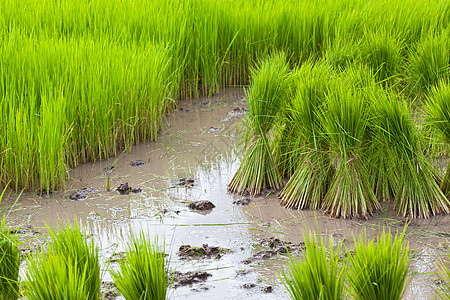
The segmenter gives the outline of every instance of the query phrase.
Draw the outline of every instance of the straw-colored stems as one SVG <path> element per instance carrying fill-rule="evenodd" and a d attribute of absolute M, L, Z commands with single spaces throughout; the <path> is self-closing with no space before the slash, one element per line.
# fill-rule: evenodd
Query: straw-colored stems
<path fill-rule="evenodd" d="M 281 204 L 289 208 L 306 209 L 320 209 L 322 204 L 322 200 L 326 193 L 328 186 L 331 173 L 331 167 L 328 155 L 326 154 L 313 151 L 312 153 L 307 153 L 298 164 L 293 174 L 280 193 Z"/>

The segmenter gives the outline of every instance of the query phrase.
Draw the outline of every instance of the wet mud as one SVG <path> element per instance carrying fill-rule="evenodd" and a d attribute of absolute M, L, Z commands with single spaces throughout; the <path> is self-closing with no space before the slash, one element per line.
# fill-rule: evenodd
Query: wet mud
<path fill-rule="evenodd" d="M 204 244 L 200 247 L 197 247 L 188 245 L 184 245 L 180 246 L 179 250 L 177 253 L 178 256 L 183 259 L 191 259 L 195 258 L 197 259 L 202 258 L 200 259 L 211 258 L 220 259 L 224 254 L 232 252 L 228 249 L 227 249 L 216 246 L 209 246 L 208 244 Z"/>
<path fill-rule="evenodd" d="M 182 274 L 209 273 L 204 282 L 192 275 L 192 281 L 185 285 L 179 284 L 168 293 L 175 299 L 288 299 L 287 292 L 277 276 L 288 264 L 287 251 L 301 258 L 304 232 L 320 233 L 326 239 L 333 239 L 333 244 L 341 243 L 352 251 L 354 238 L 364 233 L 375 236 L 385 228 L 401 232 L 408 222 L 407 237 L 414 258 L 409 273 L 414 274 L 404 294 L 404 299 L 428 299 L 436 297 L 434 289 L 439 286 L 439 280 L 434 274 L 437 265 L 447 254 L 450 235 L 450 216 L 438 216 L 425 220 L 409 220 L 397 217 L 392 210 L 393 203 L 383 203 L 383 208 L 367 221 L 334 219 L 312 210 L 297 211 L 280 207 L 276 192 L 268 192 L 259 197 L 247 197 L 228 193 L 227 185 L 238 167 L 240 158 L 236 146 L 239 123 L 245 115 L 246 108 L 243 90 L 237 88 L 223 91 L 218 96 L 181 101 L 177 105 L 177 109 L 167 119 L 156 142 L 138 145 L 112 159 L 79 166 L 70 172 L 67 191 L 40 191 L 39 195 L 31 193 L 16 194 L 8 190 L 1 204 L 3 210 L 8 212 L 8 224 L 20 234 L 25 234 L 23 249 L 38 250 L 45 240 L 40 237 L 46 230 L 46 224 L 55 228 L 58 223 L 77 219 L 95 240 L 100 250 L 102 269 L 117 268 L 117 260 L 124 251 L 132 233 L 137 235 L 142 231 L 152 239 L 158 238 L 160 245 L 164 241 L 171 271 Z M 212 255 L 194 259 L 186 259 L 176 254 L 183 245 L 195 245 L 202 250 L 205 243 L 210 248 L 230 249 L 217 260 Z M 188 205 L 202 200 L 210 201 L 216 207 L 205 211 L 191 209 Z M 104 285 L 106 299 L 122 299 L 112 286 Z M 103 272 L 103 282 L 113 282 L 109 272 Z M 121 185 L 124 195 L 115 189 Z M 132 189 L 140 189 L 141 193 L 131 193 Z"/>

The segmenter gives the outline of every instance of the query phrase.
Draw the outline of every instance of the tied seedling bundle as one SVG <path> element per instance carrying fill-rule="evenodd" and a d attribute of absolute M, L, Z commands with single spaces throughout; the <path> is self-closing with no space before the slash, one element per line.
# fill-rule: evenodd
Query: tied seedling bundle
<path fill-rule="evenodd" d="M 379 146 L 380 151 L 384 152 L 384 157 L 382 169 L 386 170 L 386 179 L 382 184 L 386 185 L 381 190 L 392 190 L 396 201 L 395 208 L 400 215 L 405 216 L 427 218 L 433 215 L 450 213 L 449 202 L 438 185 L 439 176 L 437 172 L 421 151 L 421 142 L 418 131 L 410 113 L 410 108 L 406 102 L 397 99 L 396 95 L 391 93 L 384 96 L 380 94 L 373 106 L 376 142 Z"/>
<path fill-rule="evenodd" d="M 446 144 L 450 144 L 450 86 L 448 82 L 446 84 L 443 80 L 438 86 L 433 88 L 431 93 L 427 99 L 427 103 L 426 107 L 428 115 L 428 119 L 431 125 L 435 127 L 442 135 L 444 139 Z M 450 195 L 450 164 L 448 164 L 446 172 L 440 187 L 447 197 Z"/>
<path fill-rule="evenodd" d="M 280 193 L 281 204 L 291 208 L 306 209 L 304 208 L 320 209 L 324 195 L 325 195 L 331 171 L 329 156 L 326 150 L 324 142 L 323 127 L 318 116 L 323 112 L 323 104 L 327 90 L 332 83 L 331 78 L 333 73 L 330 67 L 323 63 L 315 65 L 312 63 L 306 63 L 299 70 L 296 80 L 296 92 L 293 99 L 288 104 L 286 110 L 285 126 L 290 129 L 289 137 L 295 137 L 295 139 L 287 142 L 292 144 L 291 149 L 293 159 L 289 162 L 294 164 L 294 172 Z"/>
<path fill-rule="evenodd" d="M 279 171 L 275 160 L 272 154 L 271 143 L 271 133 L 279 113 L 282 108 L 288 86 L 289 68 L 285 55 L 281 53 L 276 53 L 259 62 L 256 67 L 251 70 L 251 88 L 247 94 L 248 112 L 245 122 L 245 147 L 246 151 L 241 164 L 231 181 L 229 185 L 229 190 L 241 194 L 248 192 L 252 195 L 257 195 L 264 189 L 272 188 L 278 190 L 281 186 L 281 175 Z"/>
<path fill-rule="evenodd" d="M 369 155 L 367 149 L 370 142 L 369 118 L 370 112 L 368 102 L 363 96 L 360 90 L 342 80 L 343 84 L 336 85 L 327 95 L 324 105 L 326 109 L 320 117 L 324 133 L 324 141 L 328 148 L 335 171 L 328 190 L 323 200 L 322 209 L 331 216 L 344 218 L 351 217 L 367 218 L 374 210 L 379 209 L 380 205 L 373 191 L 368 168 Z"/>

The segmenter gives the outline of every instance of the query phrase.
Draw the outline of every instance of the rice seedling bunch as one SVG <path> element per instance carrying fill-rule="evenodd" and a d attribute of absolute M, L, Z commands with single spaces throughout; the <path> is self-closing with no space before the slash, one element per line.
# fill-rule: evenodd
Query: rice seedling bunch
<path fill-rule="evenodd" d="M 431 88 L 440 82 L 440 80 L 450 80 L 450 29 L 448 29 L 441 32 L 442 33 L 426 35 L 411 51 L 409 58 L 408 73 L 409 71 L 411 89 L 424 93 L 428 92 Z"/>
<path fill-rule="evenodd" d="M 377 102 L 373 105 L 374 115 L 374 125 L 377 129 L 374 139 L 381 149 L 385 150 L 384 157 L 386 158 L 383 163 L 388 166 L 384 168 L 387 172 L 388 188 L 392 189 L 396 200 L 395 207 L 398 213 L 403 216 L 427 218 L 433 215 L 445 213 L 449 213 L 449 202 L 441 190 L 436 180 L 439 176 L 434 168 L 428 161 L 422 151 L 420 137 L 410 113 L 410 109 L 407 103 L 398 99 L 394 93 L 390 93 L 387 97 L 379 97 Z"/>
<path fill-rule="evenodd" d="M 18 238 L 16 234 L 12 234 L 9 228 L 6 224 L 6 216 L 4 216 L 0 222 L 0 299 L 5 300 L 14 300 L 19 298 L 19 275 L 20 257 L 18 245 Z M 0 196 L 0 204 L 6 189 L 6 187 Z"/>
<path fill-rule="evenodd" d="M 324 63 L 316 63 L 310 62 L 302 65 L 295 83 L 295 95 L 286 107 L 286 127 L 290 129 L 292 138 L 290 142 L 292 151 L 290 162 L 294 168 L 294 172 L 280 193 L 281 204 L 291 208 L 306 209 L 304 208 L 319 209 L 323 198 L 325 194 L 331 172 L 331 165 L 326 147 L 324 143 L 324 131 L 319 115 L 323 113 L 323 107 L 326 94 L 333 83 L 332 79 L 333 73 L 330 66 Z"/>
<path fill-rule="evenodd" d="M 26 279 L 24 283 L 26 296 L 31 299 L 100 299 L 100 286 L 101 282 L 98 249 L 94 244 L 93 240 L 88 240 L 86 234 L 82 233 L 77 221 L 72 226 L 69 222 L 64 229 L 58 225 L 58 232 L 48 227 L 50 239 L 48 253 L 39 253 L 32 257 L 28 264 Z"/>
<path fill-rule="evenodd" d="M 431 126 L 437 129 L 437 130 L 443 137 L 446 144 L 450 144 L 450 87 L 449 82 L 441 81 L 438 85 L 432 88 L 430 94 L 427 98 L 426 103 L 426 108 L 427 118 Z M 450 196 L 450 164 L 448 164 L 446 172 L 440 186 L 443 192 L 448 196 Z"/>
<path fill-rule="evenodd" d="M 229 190 L 238 193 L 244 193 L 248 192 L 252 195 L 256 195 L 260 193 L 262 189 L 270 188 L 277 189 L 281 187 L 281 176 L 276 163 L 272 155 L 272 151 L 270 143 L 271 138 L 270 133 L 276 121 L 278 115 L 283 106 L 288 83 L 289 67 L 287 63 L 285 55 L 281 53 L 275 53 L 269 57 L 260 61 L 256 67 L 252 70 L 252 81 L 250 89 L 247 95 L 248 110 L 245 127 L 246 143 L 246 151 L 242 160 L 241 164 L 233 177 L 229 185 Z"/>
<path fill-rule="evenodd" d="M 349 293 L 353 299 L 357 300 L 384 299 L 401 299 L 403 294 L 404 289 L 408 282 L 407 278 L 408 274 L 408 270 L 411 260 L 409 253 L 409 246 L 404 244 L 404 238 L 405 232 L 392 238 L 390 231 L 383 231 L 382 235 L 375 240 L 367 238 L 367 234 L 360 237 L 358 241 L 355 238 L 355 250 L 354 254 L 348 252 L 349 268 L 347 276 Z"/>
<path fill-rule="evenodd" d="M 24 287 L 23 292 L 27 299 L 31 300 L 46 299 L 72 299 L 76 300 L 89 299 L 99 299 L 99 295 L 85 294 L 88 289 L 87 284 L 84 277 L 79 275 L 79 269 L 80 265 L 71 257 L 69 258 L 52 252 L 48 254 L 40 253 L 34 255 L 28 262 L 27 267 L 27 271 L 23 285 Z M 82 266 L 85 270 L 90 267 L 86 264 Z"/>
<path fill-rule="evenodd" d="M 373 192 L 369 175 L 368 164 L 368 153 L 367 148 L 369 136 L 368 121 L 370 114 L 368 103 L 353 85 L 341 84 L 336 86 L 327 95 L 324 104 L 325 111 L 320 117 L 324 135 L 324 142 L 331 156 L 331 160 L 335 171 L 326 194 L 323 200 L 322 209 L 331 216 L 344 218 L 351 217 L 367 218 L 375 210 L 379 208 L 379 204 Z"/>
<path fill-rule="evenodd" d="M 331 237 L 327 248 L 322 238 L 309 234 L 304 238 L 305 246 L 303 257 L 299 260 L 291 255 L 287 271 L 282 271 L 283 283 L 289 293 L 290 299 L 344 299 L 344 284 L 345 268 L 339 266 L 340 258 L 340 245 L 335 249 Z"/>
<path fill-rule="evenodd" d="M 378 81 L 384 82 L 397 75 L 402 65 L 402 58 L 401 54 L 402 48 L 396 38 L 389 34 L 386 28 L 383 28 L 376 32 L 367 32 L 364 36 L 360 51 L 361 61 L 371 67 Z"/>
<path fill-rule="evenodd" d="M 119 269 L 112 271 L 112 276 L 117 287 L 126 300 L 139 299 L 164 300 L 167 296 L 167 290 L 170 286 L 170 282 L 168 276 L 168 269 L 165 260 L 165 254 L 163 249 L 159 247 L 156 240 L 152 243 L 141 233 L 140 237 L 133 236 L 126 251 L 126 259 L 119 261 Z"/>

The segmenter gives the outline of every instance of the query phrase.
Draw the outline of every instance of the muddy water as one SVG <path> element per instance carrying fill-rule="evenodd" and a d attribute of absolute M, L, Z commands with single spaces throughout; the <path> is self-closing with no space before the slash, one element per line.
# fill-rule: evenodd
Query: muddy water
<path fill-rule="evenodd" d="M 396 230 L 403 230 L 404 219 L 398 218 L 393 214 L 389 204 L 369 221 L 347 220 L 338 220 L 324 216 L 321 212 L 288 210 L 279 206 L 276 194 L 252 199 L 248 205 L 237 205 L 232 202 L 244 198 L 227 193 L 227 185 L 239 163 L 235 145 L 237 125 L 244 116 L 245 101 L 242 89 L 229 89 L 214 97 L 181 101 L 173 115 L 168 118 L 157 142 L 148 143 L 133 147 L 132 151 L 113 159 L 80 166 L 70 172 L 71 179 L 66 192 L 57 192 L 46 198 L 31 194 L 23 194 L 12 209 L 8 220 L 12 226 L 29 226 L 45 233 L 45 223 L 55 227 L 60 220 L 77 219 L 87 226 L 100 247 L 104 269 L 116 266 L 107 262 L 113 254 L 123 251 L 131 232 L 138 233 L 143 231 L 150 237 L 165 241 L 166 249 L 170 256 L 172 270 L 183 271 L 208 271 L 212 276 L 205 282 L 170 290 L 173 299 L 282 299 L 289 297 L 276 275 L 287 263 L 286 258 L 277 256 L 263 261 L 254 261 L 249 264 L 242 262 L 257 252 L 266 248 L 257 241 L 264 238 L 276 237 L 289 242 L 300 243 L 305 230 L 316 232 L 353 248 L 353 238 L 366 230 L 368 235 L 377 234 L 384 225 Z M 424 220 L 413 220 L 408 229 L 410 247 L 415 250 L 410 272 L 418 273 L 412 279 L 405 293 L 405 299 L 425 299 L 434 298 L 435 278 L 433 272 L 439 257 L 445 255 L 450 231 L 450 217 L 442 216 Z M 182 260 L 175 255 L 180 245 L 201 246 L 205 244 L 230 249 L 231 253 L 224 254 L 221 258 Z M 205 213 L 188 209 L 189 202 L 208 199 L 217 207 Z M 133 188 L 140 188 L 143 192 L 121 196 L 115 189 L 125 181 Z M 80 200 L 69 200 L 68 195 L 75 191 L 84 188 L 88 189 L 87 198 Z M 11 206 L 17 196 L 11 192 L 3 206 Z M 193 185 L 180 185 L 180 179 L 193 180 Z M 103 275 L 105 281 L 112 281 L 106 270 Z M 109 179 L 111 191 L 105 190 Z M 140 159 L 139 166 L 131 165 Z M 268 292 L 269 285 L 273 291 Z"/>

